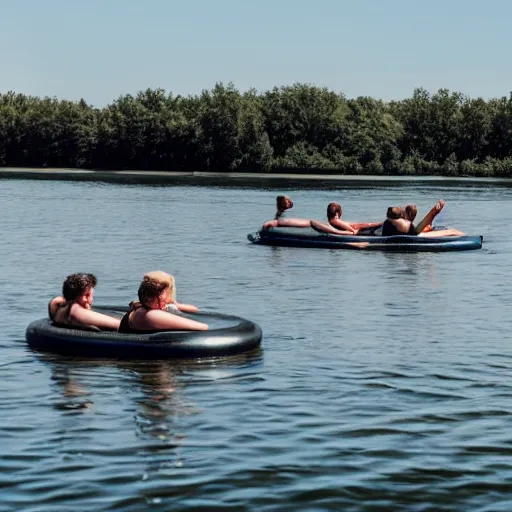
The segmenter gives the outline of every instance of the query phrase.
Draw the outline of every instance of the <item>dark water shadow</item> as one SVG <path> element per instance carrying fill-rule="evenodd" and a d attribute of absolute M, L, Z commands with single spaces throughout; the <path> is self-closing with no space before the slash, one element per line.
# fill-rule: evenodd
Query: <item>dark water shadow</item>
<path fill-rule="evenodd" d="M 120 372 L 126 380 L 125 385 L 129 387 L 132 395 L 136 396 L 136 417 L 143 419 L 137 427 L 143 437 L 151 436 L 162 439 L 164 435 L 156 424 L 164 419 L 193 411 L 195 405 L 183 402 L 183 392 L 188 382 L 197 381 L 200 375 L 206 371 L 222 369 L 231 369 L 244 373 L 262 365 L 263 359 L 263 350 L 259 347 L 252 351 L 231 356 L 212 358 L 173 360 L 157 360 L 139 361 L 78 358 L 38 352 L 29 348 L 36 358 L 50 369 L 51 379 L 56 385 L 59 392 L 59 399 L 54 402 L 54 408 L 62 411 L 80 413 L 94 406 L 96 393 L 108 386 L 107 379 L 99 379 L 96 384 L 91 384 L 91 378 L 87 376 L 87 372 L 104 368 L 107 373 L 112 368 Z"/>

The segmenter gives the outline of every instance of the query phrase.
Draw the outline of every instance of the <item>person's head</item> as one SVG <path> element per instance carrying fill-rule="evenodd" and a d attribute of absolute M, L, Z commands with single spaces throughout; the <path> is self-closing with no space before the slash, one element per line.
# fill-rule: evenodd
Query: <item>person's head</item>
<path fill-rule="evenodd" d="M 386 216 L 391 219 L 400 219 L 402 216 L 402 208 L 400 207 L 394 206 L 396 207 L 388 207 Z"/>
<path fill-rule="evenodd" d="M 93 290 L 97 283 L 97 279 L 93 274 L 87 273 L 77 273 L 68 276 L 63 284 L 62 290 L 62 294 L 66 301 L 73 301 L 78 302 L 81 306 L 86 308 L 92 306 L 94 292 Z"/>
<path fill-rule="evenodd" d="M 276 207 L 278 211 L 284 211 L 292 208 L 293 206 L 293 201 L 289 197 L 282 195 L 280 195 L 276 197 Z"/>
<path fill-rule="evenodd" d="M 138 297 L 141 304 L 146 310 L 157 309 L 163 309 L 167 304 L 168 292 L 169 284 L 148 277 L 144 277 L 138 289 Z"/>
<path fill-rule="evenodd" d="M 339 213 L 339 217 L 341 217 L 342 213 L 342 209 L 340 204 L 338 203 L 332 202 L 328 205 L 327 210 L 327 216 L 328 220 L 335 218 Z"/>
<path fill-rule="evenodd" d="M 411 204 L 404 206 L 404 218 L 412 222 L 414 221 L 417 215 L 418 210 L 416 205 L 412 204 Z"/>
<path fill-rule="evenodd" d="M 163 283 L 168 285 L 168 298 L 167 303 L 176 303 L 176 289 L 175 280 L 173 276 L 163 271 L 152 271 L 145 274 L 144 278 L 152 279 L 158 282 Z"/>

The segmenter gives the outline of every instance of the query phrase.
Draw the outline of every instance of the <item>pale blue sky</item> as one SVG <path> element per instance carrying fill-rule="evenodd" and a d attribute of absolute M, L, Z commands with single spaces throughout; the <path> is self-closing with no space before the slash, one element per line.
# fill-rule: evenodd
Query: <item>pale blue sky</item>
<path fill-rule="evenodd" d="M 512 3 L 508 0 L 269 0 L 143 0 L 0 0 L 0 92 L 11 90 L 28 94 L 74 100 L 81 98 L 97 106 L 103 106 L 123 94 L 134 94 L 141 89 L 161 87 L 176 94 L 197 94 L 203 89 L 211 89 L 217 81 L 232 82 L 242 91 L 254 86 L 260 92 L 276 86 L 307 82 L 343 92 L 349 97 L 367 95 L 388 100 L 410 97 L 415 87 L 423 87 L 432 92 L 443 87 L 475 97 L 500 97 L 512 91 L 512 69 L 508 53 L 512 48 Z"/>

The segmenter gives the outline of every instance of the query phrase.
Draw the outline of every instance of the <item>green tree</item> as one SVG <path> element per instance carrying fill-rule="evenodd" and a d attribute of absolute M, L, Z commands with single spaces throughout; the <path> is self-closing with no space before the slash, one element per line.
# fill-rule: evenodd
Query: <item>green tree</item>
<path fill-rule="evenodd" d="M 296 84 L 288 87 L 275 88 L 263 95 L 263 113 L 265 120 L 265 127 L 276 157 L 284 156 L 288 149 L 299 143 L 305 143 L 322 151 L 327 145 L 332 144 L 341 147 L 344 142 L 345 118 L 348 113 L 348 108 L 344 96 L 330 91 L 326 88 L 321 88 L 306 84 Z"/>
<path fill-rule="evenodd" d="M 458 149 L 459 132 L 461 114 L 459 110 L 464 97 L 459 93 L 451 93 L 446 89 L 441 89 L 431 97 L 426 90 L 420 88 L 415 90 L 412 98 L 397 102 L 392 102 L 390 106 L 394 115 L 402 124 L 404 129 L 403 136 L 399 142 L 399 147 L 404 155 L 408 155 L 416 150 L 423 160 L 441 163 Z"/>

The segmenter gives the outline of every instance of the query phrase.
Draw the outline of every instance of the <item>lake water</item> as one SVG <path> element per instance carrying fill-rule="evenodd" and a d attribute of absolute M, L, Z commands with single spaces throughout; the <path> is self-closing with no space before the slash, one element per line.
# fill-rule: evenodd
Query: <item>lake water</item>
<path fill-rule="evenodd" d="M 1 228 L 0 267 L 0 511 L 102 511 L 179 510 L 512 511 L 512 319 L 510 314 L 512 242 L 502 223 L 512 217 L 512 188 L 485 185 L 424 185 L 310 189 L 289 187 L 297 216 L 323 218 L 329 201 L 341 201 L 346 220 L 381 220 L 388 205 L 416 202 L 422 215 L 439 197 L 448 201 L 437 222 L 485 237 L 483 250 L 457 253 L 389 253 L 263 247 L 249 244 L 245 236 L 274 214 L 274 198 L 281 190 L 236 187 L 150 186 L 54 181 L 0 180 Z M 33 352 L 26 345 L 24 336 L 27 323 L 46 314 L 47 299 L 59 292 L 65 276 L 78 270 L 97 274 L 96 304 L 125 304 L 135 297 L 142 274 L 157 268 L 175 274 L 179 300 L 211 310 L 244 316 L 258 322 L 264 331 L 261 351 L 231 358 L 189 361 L 128 362 L 75 359 Z"/>

